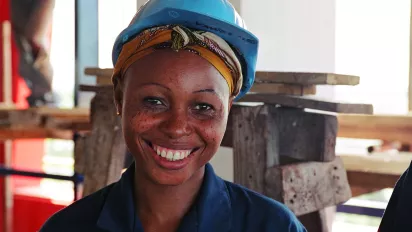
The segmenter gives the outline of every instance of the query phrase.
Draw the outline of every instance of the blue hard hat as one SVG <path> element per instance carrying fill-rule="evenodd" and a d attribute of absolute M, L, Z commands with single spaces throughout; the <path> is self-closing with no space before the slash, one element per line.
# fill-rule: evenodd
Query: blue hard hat
<path fill-rule="evenodd" d="M 237 54 L 242 65 L 243 77 L 243 83 L 242 88 L 237 98 L 238 99 L 248 92 L 254 82 L 256 65 L 258 50 L 258 38 L 246 29 L 246 26 L 243 20 L 232 5 L 228 0 L 149 0 L 143 5 L 135 15 L 128 27 L 119 34 L 115 41 L 112 54 L 113 65 L 115 65 L 124 44 L 133 39 L 137 34 L 146 29 L 157 26 L 172 24 L 178 24 L 193 29 L 211 32 L 219 36 L 232 46 L 232 47 Z"/>

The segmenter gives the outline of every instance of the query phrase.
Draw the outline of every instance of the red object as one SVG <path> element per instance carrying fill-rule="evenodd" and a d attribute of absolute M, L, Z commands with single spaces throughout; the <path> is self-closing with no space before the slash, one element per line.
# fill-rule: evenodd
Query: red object
<path fill-rule="evenodd" d="M 40 197 L 36 197 L 23 195 L 14 194 L 14 205 L 13 232 L 21 232 L 38 231 L 43 224 L 51 215 L 60 210 L 66 205 L 53 203 L 49 200 Z"/>
<path fill-rule="evenodd" d="M 11 177 L 12 184 L 11 188 L 5 186 L 5 178 L 0 175 L 0 231 L 5 231 L 5 226 L 7 213 L 12 213 L 13 220 L 9 221 L 12 227 L 10 231 L 17 232 L 37 231 L 48 217 L 65 206 L 65 204 L 56 204 L 41 196 L 30 196 L 19 194 L 14 194 L 16 189 L 28 187 L 35 187 L 40 185 L 40 179 L 20 177 Z M 40 171 L 42 170 L 42 160 L 44 153 L 44 139 L 37 139 L 35 140 L 14 140 L 11 147 L 12 151 L 11 163 L 13 167 L 21 169 Z M 29 107 L 25 98 L 31 93 L 24 81 L 18 72 L 19 56 L 19 52 L 15 43 L 12 39 L 11 64 L 12 62 L 12 99 L 16 107 L 23 109 Z M 10 21 L 10 0 L 0 0 L 0 26 L 5 21 Z M 3 36 L 0 36 L 0 101 L 3 101 Z M 12 212 L 7 212 L 4 199 L 6 195 L 6 191 L 12 191 L 14 196 Z M 6 161 L 6 155 L 4 143 L 0 143 L 0 164 L 4 165 Z"/>

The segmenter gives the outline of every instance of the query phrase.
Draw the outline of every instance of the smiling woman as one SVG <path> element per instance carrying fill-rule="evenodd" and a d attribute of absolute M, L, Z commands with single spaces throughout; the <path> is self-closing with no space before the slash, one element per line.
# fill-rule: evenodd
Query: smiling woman
<path fill-rule="evenodd" d="M 124 173 L 118 182 L 78 201 L 51 217 L 40 231 L 168 231 L 191 232 L 195 231 L 294 232 L 306 231 L 293 214 L 282 204 L 243 187 L 223 180 L 215 174 L 209 162 L 217 151 L 225 133 L 229 112 L 234 101 L 246 94 L 254 81 L 258 44 L 257 38 L 245 29 L 243 21 L 227 0 L 180 0 L 176 1 L 150 0 L 138 12 L 128 27 L 118 36 L 113 49 L 114 74 L 113 79 L 116 108 L 121 118 L 125 142 L 135 161 Z"/>

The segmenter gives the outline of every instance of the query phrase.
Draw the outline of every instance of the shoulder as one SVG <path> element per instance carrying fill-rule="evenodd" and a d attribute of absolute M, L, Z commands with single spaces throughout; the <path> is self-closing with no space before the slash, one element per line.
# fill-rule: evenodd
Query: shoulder
<path fill-rule="evenodd" d="M 264 231 L 278 232 L 306 232 L 306 230 L 293 213 L 283 204 L 270 198 L 239 185 L 225 181 L 228 192 L 231 200 L 233 217 L 242 222 L 241 228 L 253 228 L 251 227 L 260 228 L 259 231 L 266 232 Z"/>
<path fill-rule="evenodd" d="M 112 185 L 110 185 L 102 189 L 73 203 L 60 211 L 56 213 L 47 220 L 40 230 L 40 232 L 62 231 L 93 231 L 100 213 L 105 201 L 106 197 L 111 189 Z"/>

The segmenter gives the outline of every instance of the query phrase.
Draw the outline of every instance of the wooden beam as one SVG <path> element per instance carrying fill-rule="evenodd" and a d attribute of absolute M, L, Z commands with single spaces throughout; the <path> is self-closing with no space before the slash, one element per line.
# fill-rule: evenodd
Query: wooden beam
<path fill-rule="evenodd" d="M 69 110 L 40 108 L 38 109 L 31 109 L 19 110 L 13 109 L 9 110 L 3 109 L 0 110 L 0 140 L 15 139 L 51 138 L 60 139 L 67 139 L 71 140 L 73 135 L 73 131 L 87 131 L 91 129 L 89 121 L 89 112 L 83 109 L 77 109 Z"/>
<path fill-rule="evenodd" d="M 233 127 L 233 138 L 234 170 L 234 182 L 244 186 L 252 190 L 262 193 L 265 191 L 265 170 L 274 165 L 279 164 L 278 147 L 277 141 L 279 136 L 272 119 L 272 111 L 274 107 L 263 105 L 262 106 L 250 107 L 234 107 L 232 110 L 231 116 Z"/>
<path fill-rule="evenodd" d="M 239 102 L 256 102 L 279 105 L 298 108 L 305 108 L 324 111 L 341 113 L 360 114 L 373 114 L 373 106 L 369 104 L 359 104 L 345 103 L 335 102 L 327 100 L 323 100 L 315 97 L 301 97 L 284 95 L 266 94 L 248 94 L 239 100 Z"/>
<path fill-rule="evenodd" d="M 351 155 L 339 154 L 338 156 L 343 160 L 344 166 L 347 171 L 382 174 L 387 175 L 395 175 L 400 176 L 409 166 L 411 162 L 412 158 L 412 153 L 408 152 L 409 153 L 405 153 L 393 154 L 383 153 L 379 153 L 371 155 Z M 376 180 L 371 182 L 377 182 Z"/>
<path fill-rule="evenodd" d="M 312 85 L 307 86 L 297 85 L 288 84 L 268 83 L 255 83 L 250 90 L 250 92 L 261 93 L 282 94 L 295 95 L 299 96 L 316 94 L 316 86 Z"/>
<path fill-rule="evenodd" d="M 311 95 L 316 94 L 316 86 L 312 85 L 307 86 L 287 84 L 269 83 L 255 83 L 251 88 L 250 92 L 266 93 L 279 94 L 285 94 L 301 96 L 306 95 Z M 101 78 L 97 77 L 97 82 L 96 86 L 90 86 L 84 85 L 80 86 L 80 90 L 83 91 L 94 92 L 98 91 L 102 88 L 113 88 L 112 85 L 111 80 L 107 78 Z"/>
<path fill-rule="evenodd" d="M 122 168 L 124 164 L 124 160 L 126 153 L 126 148 L 121 131 L 121 126 L 120 119 L 116 114 L 116 112 L 111 91 L 105 92 L 98 92 L 91 102 L 91 115 L 92 129 L 90 137 L 87 141 L 86 147 L 88 147 L 86 154 L 86 162 L 84 172 L 84 190 L 83 195 L 86 196 L 116 181 L 120 178 Z"/>
<path fill-rule="evenodd" d="M 272 137 L 273 142 L 277 146 L 272 148 L 276 155 L 285 161 L 285 157 L 292 158 L 292 160 L 329 162 L 335 159 L 335 150 L 337 130 L 337 121 L 336 116 L 331 115 L 311 113 L 298 109 L 277 107 L 271 106 L 266 106 L 270 111 L 271 116 L 270 120 L 271 132 L 282 135 Z M 229 120 L 221 146 L 233 147 L 234 139 L 233 135 L 237 133 L 233 129 L 233 123 Z M 232 110 L 231 115 L 239 113 Z M 233 109 L 239 108 L 243 106 L 234 106 Z M 257 135 L 259 139 L 262 135 Z"/>
<path fill-rule="evenodd" d="M 343 114 L 338 115 L 339 126 L 338 133 L 338 137 L 354 138 L 367 139 L 379 139 L 389 141 L 398 141 L 410 144 L 412 140 L 412 115 L 365 115 Z"/>
<path fill-rule="evenodd" d="M 393 188 L 400 177 L 400 175 L 390 174 L 385 174 L 368 172 L 356 171 L 347 171 L 348 182 L 351 187 L 352 194 L 354 197 L 357 196 L 377 191 L 387 188 Z"/>
<path fill-rule="evenodd" d="M 106 78 L 111 77 L 113 73 L 113 69 L 112 68 L 108 68 L 104 69 L 92 67 L 87 67 L 89 68 L 85 68 L 84 72 L 86 75 L 97 76 Z"/>
<path fill-rule="evenodd" d="M 281 166 L 277 166 L 267 169 L 265 179 L 267 184 L 265 194 L 270 197 L 283 203 L 289 208 L 298 216 L 307 214 L 324 209 L 329 206 L 337 205 L 351 199 L 351 192 L 346 173 L 341 158 L 337 157 L 334 161 L 325 163 L 313 162 L 300 163 Z"/>
<path fill-rule="evenodd" d="M 352 85 L 350 86 L 358 85 L 360 81 L 360 76 L 345 75 L 328 73 L 309 73 L 287 72 L 269 72 L 257 71 L 256 74 L 256 81 L 275 83 L 293 84 L 306 85 Z"/>
<path fill-rule="evenodd" d="M 294 72 L 281 72 L 257 71 L 255 81 L 257 83 L 278 83 L 282 84 L 305 85 L 355 85 L 359 84 L 360 78 L 357 76 L 327 73 L 316 73 Z M 94 76 L 98 79 L 102 79 L 101 83 L 111 84 L 111 78 L 113 73 L 113 69 L 106 69 L 94 68 L 90 67 L 85 69 L 84 72 L 87 75 Z"/>

